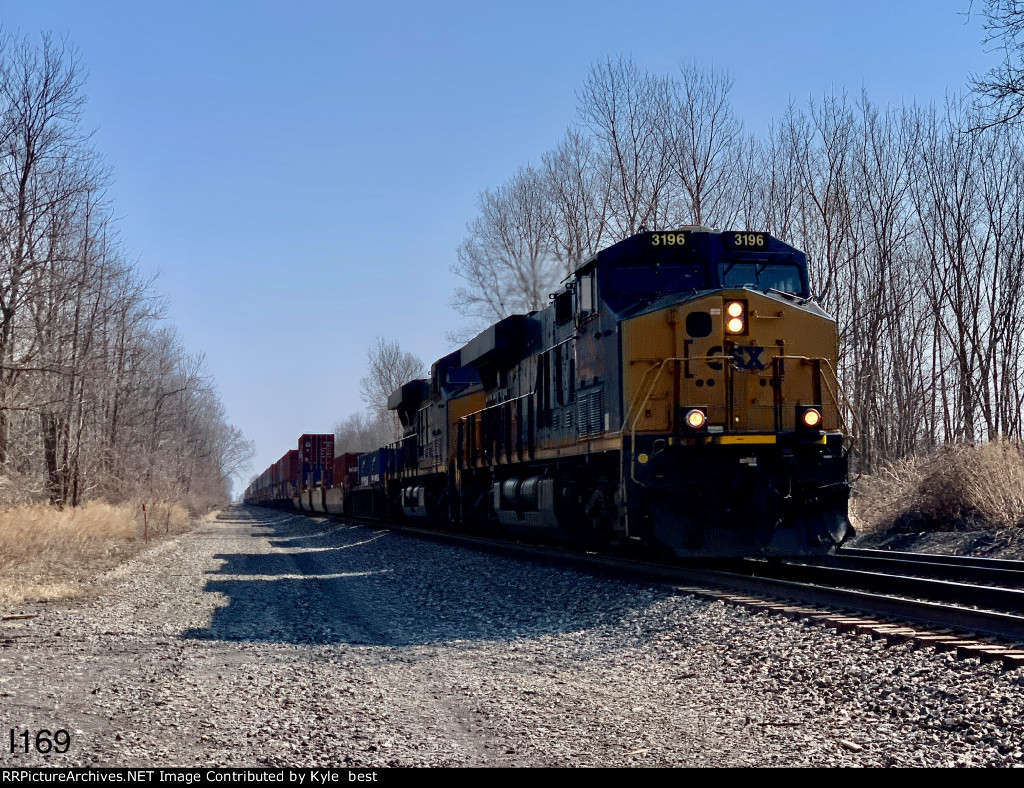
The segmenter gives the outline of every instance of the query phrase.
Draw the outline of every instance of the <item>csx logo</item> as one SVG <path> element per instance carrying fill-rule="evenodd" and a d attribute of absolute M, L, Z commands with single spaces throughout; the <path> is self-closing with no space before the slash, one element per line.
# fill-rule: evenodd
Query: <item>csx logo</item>
<path fill-rule="evenodd" d="M 733 346 L 730 352 L 735 368 L 756 371 L 763 370 L 766 366 L 761 360 L 761 355 L 765 348 L 756 346 Z M 721 355 L 723 351 L 722 346 L 714 346 L 708 352 L 709 356 Z M 708 361 L 708 366 L 715 370 L 722 370 L 722 363 L 717 361 Z"/>

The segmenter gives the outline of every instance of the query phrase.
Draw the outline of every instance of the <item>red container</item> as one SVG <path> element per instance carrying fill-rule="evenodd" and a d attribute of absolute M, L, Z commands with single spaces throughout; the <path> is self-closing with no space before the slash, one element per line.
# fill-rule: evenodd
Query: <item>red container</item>
<path fill-rule="evenodd" d="M 334 446 L 334 434 L 305 434 L 300 437 L 298 443 L 298 481 L 302 489 L 332 486 L 333 476 Z"/>
<path fill-rule="evenodd" d="M 333 477 L 336 486 L 354 487 L 358 483 L 358 453 L 345 453 L 334 458 Z"/>

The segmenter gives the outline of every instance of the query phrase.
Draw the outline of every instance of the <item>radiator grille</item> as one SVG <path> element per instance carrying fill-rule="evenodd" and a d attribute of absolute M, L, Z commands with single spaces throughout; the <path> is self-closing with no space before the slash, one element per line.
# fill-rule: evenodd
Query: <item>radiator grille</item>
<path fill-rule="evenodd" d="M 578 436 L 583 437 L 599 434 L 603 431 L 604 403 L 603 387 L 582 395 L 578 398 L 577 418 Z"/>

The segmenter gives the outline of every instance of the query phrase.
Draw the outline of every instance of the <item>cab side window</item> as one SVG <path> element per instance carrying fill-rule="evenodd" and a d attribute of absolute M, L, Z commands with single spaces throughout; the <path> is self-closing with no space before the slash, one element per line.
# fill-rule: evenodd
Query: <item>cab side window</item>
<path fill-rule="evenodd" d="M 562 324 L 568 321 L 572 318 L 572 293 L 569 289 L 557 294 L 554 299 L 555 311 L 555 320 L 557 324 Z"/>
<path fill-rule="evenodd" d="M 582 321 L 597 311 L 596 275 L 592 272 L 578 277 L 576 284 L 577 308 L 577 314 L 578 320 Z"/>

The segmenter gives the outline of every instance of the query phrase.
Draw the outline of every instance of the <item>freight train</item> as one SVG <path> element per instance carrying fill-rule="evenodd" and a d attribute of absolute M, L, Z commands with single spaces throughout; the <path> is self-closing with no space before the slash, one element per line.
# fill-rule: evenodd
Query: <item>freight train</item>
<path fill-rule="evenodd" d="M 526 539 L 559 540 L 598 550 L 636 546 L 674 557 L 790 556 L 828 553 L 854 533 L 847 517 L 849 436 L 836 372 L 837 324 L 810 295 L 805 254 L 764 232 L 730 232 L 690 226 L 671 231 L 640 232 L 604 249 L 576 268 L 542 310 L 503 319 L 431 366 L 430 378 L 408 381 L 388 399 L 405 430 L 402 440 L 366 454 L 329 457 L 327 435 L 303 435 L 298 447 L 261 475 L 244 494 L 248 503 L 419 524 Z M 301 453 L 319 445 L 318 466 L 302 459 Z"/>

